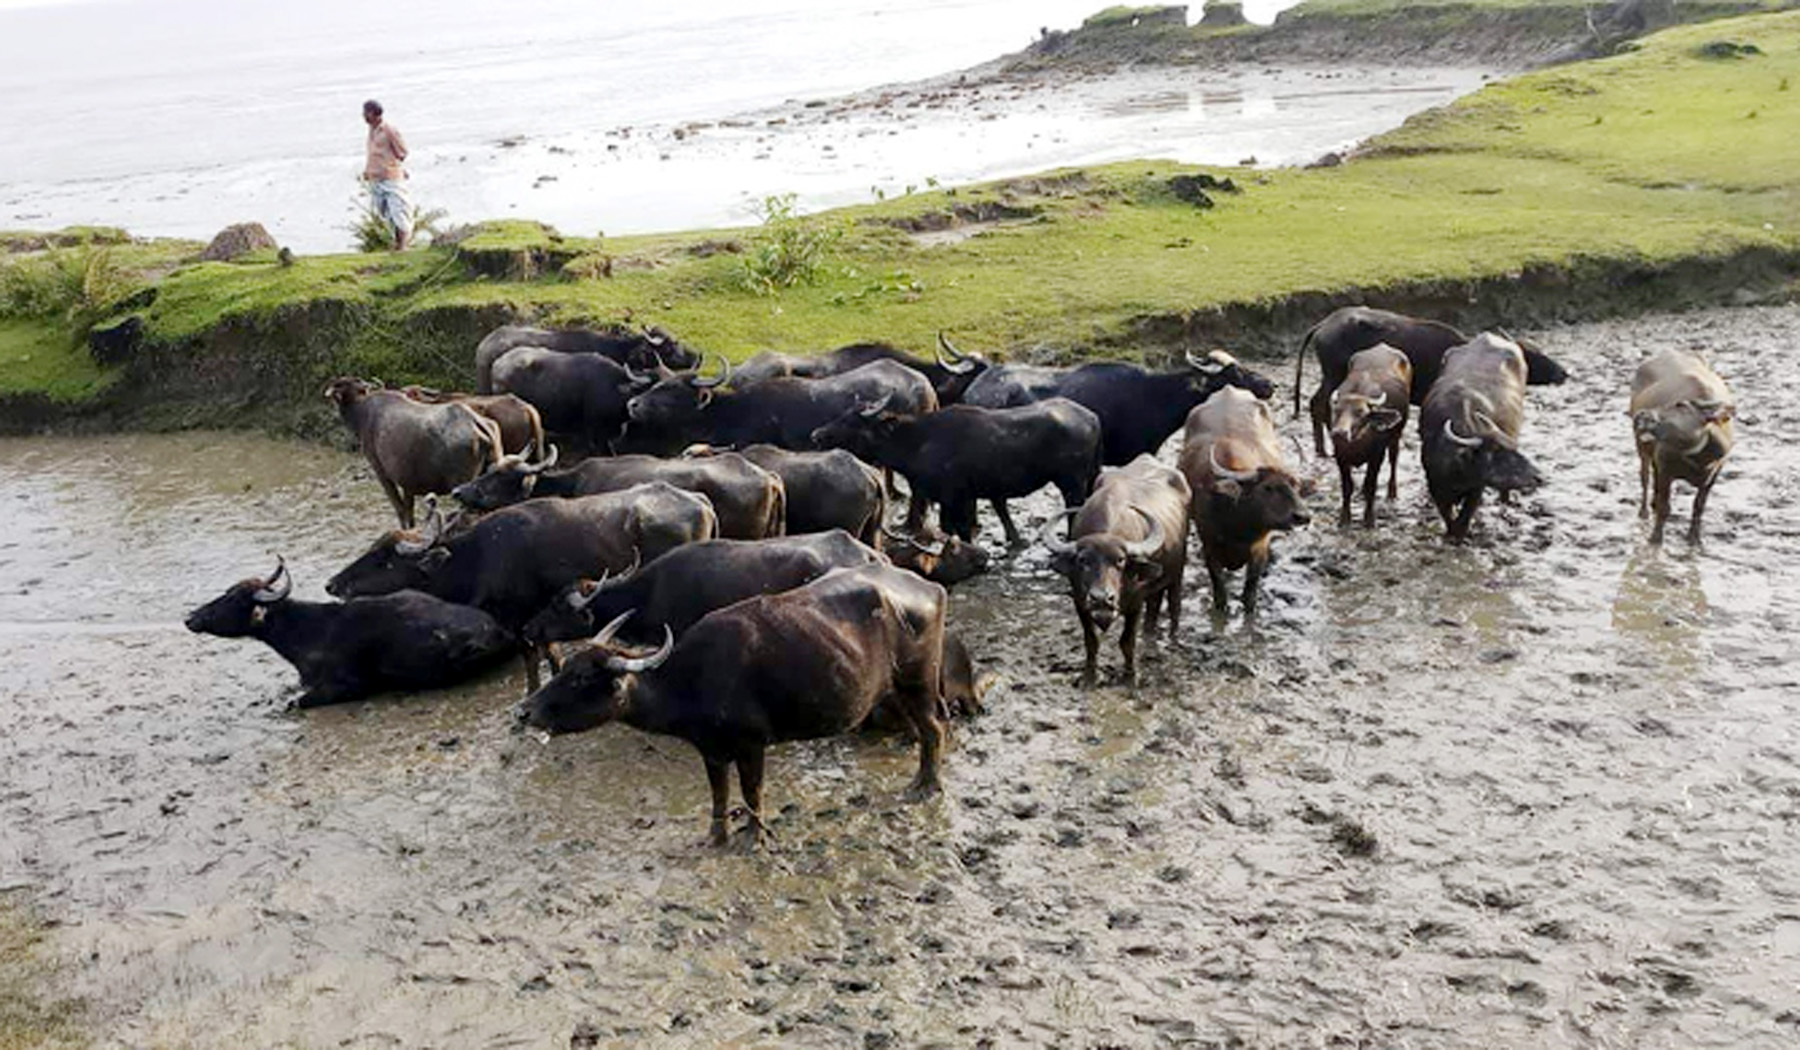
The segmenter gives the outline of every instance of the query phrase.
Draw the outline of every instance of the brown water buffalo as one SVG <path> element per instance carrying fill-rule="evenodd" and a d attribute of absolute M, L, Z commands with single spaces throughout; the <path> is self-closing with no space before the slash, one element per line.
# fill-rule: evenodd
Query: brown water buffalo
<path fill-rule="evenodd" d="M 880 471 L 845 451 L 806 452 L 792 451 L 767 444 L 753 444 L 738 451 L 740 455 L 780 478 L 786 491 L 786 534 L 798 535 L 842 529 L 871 547 L 879 546 L 881 525 L 886 515 L 887 497 Z M 683 458 L 702 458 L 730 451 L 707 445 L 693 445 L 682 451 Z"/>
<path fill-rule="evenodd" d="M 1092 494 L 1074 514 L 1067 542 L 1052 538 L 1057 518 L 1044 530 L 1053 569 L 1068 578 L 1077 615 L 1082 627 L 1086 654 L 1084 681 L 1095 680 L 1100 636 L 1120 614 L 1124 617 L 1120 642 L 1127 680 L 1137 681 L 1136 645 L 1141 617 L 1147 631 L 1153 631 L 1160 607 L 1167 601 L 1171 638 L 1178 632 L 1192 490 L 1182 475 L 1145 453 L 1128 465 L 1102 473 Z"/>
<path fill-rule="evenodd" d="M 1694 545 L 1701 541 L 1703 511 L 1724 460 L 1733 447 L 1734 398 L 1729 388 L 1698 352 L 1671 349 L 1658 353 L 1642 363 L 1634 375 L 1629 406 L 1640 465 L 1640 517 L 1651 512 L 1650 493 L 1654 485 L 1654 523 L 1649 542 L 1660 545 L 1671 510 L 1672 482 L 1682 480 L 1696 488 L 1687 540 Z"/>
<path fill-rule="evenodd" d="M 1350 358 L 1357 352 L 1383 342 L 1405 353 L 1413 367 L 1411 402 L 1419 406 L 1439 374 L 1443 357 L 1449 349 L 1467 342 L 1469 338 L 1447 324 L 1367 307 L 1356 306 L 1337 309 L 1308 331 L 1297 358 L 1294 391 L 1294 413 L 1299 414 L 1305 357 L 1309 349 L 1316 354 L 1321 368 L 1321 381 L 1310 402 L 1315 452 L 1324 456 L 1324 434 L 1330 420 L 1329 394 L 1347 375 Z M 1522 346 L 1527 364 L 1527 382 L 1533 385 L 1560 384 L 1568 378 L 1563 366 L 1531 346 Z"/>
<path fill-rule="evenodd" d="M 1405 354 L 1383 343 L 1352 355 L 1346 378 L 1330 393 L 1332 450 L 1340 475 L 1342 502 L 1339 524 L 1349 524 L 1354 487 L 1353 468 L 1367 465 L 1363 489 L 1365 526 L 1373 527 L 1375 496 L 1384 454 L 1389 464 L 1388 499 L 1397 499 L 1397 465 L 1403 431 L 1410 411 L 1411 365 Z"/>
<path fill-rule="evenodd" d="M 910 533 L 882 527 L 880 548 L 896 566 L 906 569 L 947 587 L 989 571 L 990 558 L 986 550 L 979 545 L 945 533 L 928 525 L 923 525 Z"/>
<path fill-rule="evenodd" d="M 399 391 L 387 390 L 369 381 L 340 376 L 325 387 L 324 398 L 336 405 L 346 426 L 354 433 L 378 480 L 392 504 L 402 529 L 414 525 L 414 502 L 419 495 L 448 492 L 479 474 L 503 455 L 500 429 L 492 420 L 461 404 L 420 404 Z"/>
<path fill-rule="evenodd" d="M 1544 481 L 1534 465 L 1518 451 L 1518 437 L 1523 421 L 1527 364 L 1521 348 L 1511 340 L 1486 333 L 1444 354 L 1441 372 L 1424 399 L 1420 416 L 1421 455 L 1430 494 L 1445 523 L 1450 541 L 1465 540 L 1485 489 L 1505 493 L 1534 490 Z"/>
<path fill-rule="evenodd" d="M 910 793 L 919 798 L 940 791 L 939 756 L 945 737 L 942 696 L 946 597 L 944 588 L 886 564 L 834 571 L 800 588 L 738 602 L 706 615 L 677 641 L 666 628 L 664 644 L 651 655 L 633 656 L 612 644 L 630 612 L 610 622 L 589 647 L 568 658 L 559 674 L 526 700 L 520 712 L 527 723 L 555 734 L 587 731 L 613 721 L 689 741 L 701 755 L 712 791 L 711 838 L 725 843 L 730 767 L 736 764 L 753 843 L 764 836 L 762 788 L 766 748 L 779 742 L 839 735 L 857 727 L 884 700 L 894 705 L 913 728 L 920 743 L 920 765 Z"/>
<path fill-rule="evenodd" d="M 545 447 L 544 429 L 539 413 L 531 404 L 512 394 L 482 395 L 441 391 L 424 386 L 410 385 L 402 388 L 402 392 L 415 401 L 430 404 L 459 403 L 494 421 L 499 427 L 505 454 L 516 454 Z"/>
<path fill-rule="evenodd" d="M 1191 519 L 1200 538 L 1216 611 L 1223 613 L 1227 606 L 1226 572 L 1247 567 L 1242 599 L 1247 615 L 1254 613 L 1260 581 L 1267 567 L 1272 533 L 1305 525 L 1311 521 L 1301 498 L 1301 485 L 1285 462 L 1267 406 L 1246 390 L 1225 387 L 1191 412 L 1185 424 L 1179 467 L 1192 492 Z"/>

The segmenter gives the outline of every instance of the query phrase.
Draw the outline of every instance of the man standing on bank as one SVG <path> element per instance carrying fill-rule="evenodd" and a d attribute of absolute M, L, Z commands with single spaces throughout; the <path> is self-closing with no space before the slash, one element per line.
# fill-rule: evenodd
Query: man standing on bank
<path fill-rule="evenodd" d="M 377 215 L 393 230 L 395 251 L 407 249 L 413 230 L 412 205 L 403 182 L 407 177 L 403 163 L 409 153 L 401 134 L 383 119 L 383 108 L 378 101 L 370 100 L 363 103 L 363 117 L 369 128 L 366 163 L 363 178 L 369 183 L 373 207 Z"/>

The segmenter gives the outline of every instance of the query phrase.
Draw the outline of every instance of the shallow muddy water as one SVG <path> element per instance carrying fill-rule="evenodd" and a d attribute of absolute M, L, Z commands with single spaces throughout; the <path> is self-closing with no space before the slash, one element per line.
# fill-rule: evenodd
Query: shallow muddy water
<path fill-rule="evenodd" d="M 769 767 L 777 850 L 758 856 L 704 848 L 706 778 L 686 745 L 615 727 L 543 745 L 510 732 L 517 673 L 439 694 L 288 714 L 293 672 L 257 644 L 191 636 L 179 626 L 185 611 L 285 554 L 305 598 L 385 523 L 383 500 L 354 458 L 235 434 L 0 442 L 0 891 L 51 919 L 62 988 L 89 1003 L 84 1020 L 102 1046 L 1384 1046 L 1781 1046 L 1800 1036 L 1800 599 L 1798 308 L 1709 312 L 1540 333 L 1577 379 L 1531 393 L 1524 444 L 1553 482 L 1514 508 L 1484 507 L 1469 547 L 1445 547 L 1409 442 L 1400 495 L 1373 532 L 1335 527 L 1335 473 L 1317 462 L 1316 526 L 1280 542 L 1261 622 L 1210 622 L 1201 573 L 1179 639 L 1147 646 L 1143 686 L 1078 689 L 1079 629 L 1041 550 L 1026 550 L 954 594 L 952 621 L 999 680 L 985 715 L 956 727 L 942 800 L 902 804 L 914 757 L 899 740 L 871 737 L 778 748 Z M 1740 399 L 1740 444 L 1713 498 L 1707 548 L 1646 548 L 1623 397 L 1631 366 L 1656 347 L 1706 345 Z"/>

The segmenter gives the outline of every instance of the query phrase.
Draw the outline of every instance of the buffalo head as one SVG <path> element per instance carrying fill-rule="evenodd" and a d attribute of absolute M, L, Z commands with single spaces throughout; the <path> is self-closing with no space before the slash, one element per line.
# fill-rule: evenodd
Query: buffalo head
<path fill-rule="evenodd" d="M 662 367 L 657 370 L 651 386 L 627 400 L 626 441 L 637 447 L 650 448 L 677 444 L 701 422 L 704 412 L 716 395 L 716 389 L 729 382 L 732 370 L 729 361 L 720 356 L 721 372 L 713 378 L 703 377 L 697 369 L 674 372 Z"/>
<path fill-rule="evenodd" d="M 1484 487 L 1500 491 L 1533 491 L 1545 481 L 1533 463 L 1517 449 L 1516 441 L 1481 411 L 1471 411 L 1469 415 L 1468 432 L 1464 432 L 1453 419 L 1445 419 L 1439 435 L 1427 443 L 1426 458 L 1428 480 L 1437 491 L 1477 491 Z"/>
<path fill-rule="evenodd" d="M 594 633 L 597 616 L 614 614 L 622 601 L 630 601 L 618 585 L 634 576 L 639 563 L 635 553 L 632 565 L 617 575 L 607 574 L 596 580 L 581 579 L 566 587 L 522 628 L 521 637 L 529 645 L 540 645 L 589 637 Z"/>
<path fill-rule="evenodd" d="M 1148 526 L 1148 535 L 1141 540 L 1128 540 L 1114 533 L 1095 533 L 1082 536 L 1072 542 L 1054 540 L 1054 531 L 1062 517 L 1051 518 L 1042 535 L 1050 549 L 1052 569 L 1069 579 L 1076 600 L 1101 631 L 1107 630 L 1120 611 L 1127 587 L 1135 589 L 1161 576 L 1163 568 L 1158 558 L 1166 536 L 1159 521 L 1134 508 Z"/>
<path fill-rule="evenodd" d="M 232 586 L 226 593 L 196 609 L 187 616 L 185 624 L 189 631 L 224 637 L 254 636 L 260 634 L 269 608 L 286 600 L 291 592 L 292 583 L 283 560 L 278 557 L 277 569 L 266 579 L 247 579 Z"/>
<path fill-rule="evenodd" d="M 325 586 L 329 594 L 342 599 L 391 593 L 404 589 L 425 589 L 438 568 L 449 558 L 450 552 L 440 544 L 447 529 L 433 498 L 428 504 L 429 509 L 426 523 L 419 531 L 397 530 L 384 534 L 362 555 L 330 579 Z"/>
<path fill-rule="evenodd" d="M 882 532 L 885 539 L 883 550 L 893 564 L 947 587 L 988 571 L 990 559 L 987 551 L 978 545 L 927 527 L 910 535 L 892 530 L 884 526 Z"/>
<path fill-rule="evenodd" d="M 886 446 L 896 430 L 908 417 L 886 410 L 891 398 L 891 393 L 873 402 L 861 404 L 811 432 L 810 437 L 813 446 L 820 449 L 844 449 L 868 462 L 880 462 L 882 458 L 878 451 Z"/>
<path fill-rule="evenodd" d="M 1728 445 L 1729 436 L 1725 425 L 1735 416 L 1735 406 L 1727 402 L 1683 400 L 1657 408 L 1640 410 L 1633 415 L 1634 432 L 1638 443 L 1658 445 L 1691 458 L 1701 456 L 1711 444 Z"/>
<path fill-rule="evenodd" d="M 592 641 L 591 645 L 566 659 L 555 677 L 525 700 L 518 713 L 525 724 L 556 735 L 594 729 L 621 716 L 625 706 L 631 675 L 653 670 L 666 661 L 674 646 L 673 632 L 665 626 L 663 644 L 652 654 L 633 656 L 613 643 L 614 636 L 632 614 L 629 610 L 609 622 Z"/>
<path fill-rule="evenodd" d="M 539 475 L 556 464 L 560 450 L 552 444 L 545 458 L 537 462 L 531 460 L 533 450 L 529 444 L 522 453 L 503 456 L 489 471 L 470 481 L 457 486 L 452 492 L 453 497 L 469 509 L 477 511 L 494 510 L 520 502 L 531 497 Z"/>
<path fill-rule="evenodd" d="M 1195 387 L 1202 400 L 1225 386 L 1235 386 L 1249 391 L 1259 399 L 1266 400 L 1273 395 L 1274 385 L 1265 377 L 1239 363 L 1236 358 L 1223 350 L 1215 349 L 1202 356 L 1197 356 L 1190 351 L 1185 356 L 1186 363 L 1195 373 Z"/>
<path fill-rule="evenodd" d="M 1388 405 L 1386 391 L 1371 397 L 1365 394 L 1347 392 L 1340 387 L 1330 394 L 1332 412 L 1331 435 L 1335 445 L 1346 446 L 1376 434 L 1388 432 L 1404 423 L 1405 417 L 1402 407 Z"/>
<path fill-rule="evenodd" d="M 1263 466 L 1248 470 L 1236 470 L 1224 466 L 1218 460 L 1215 448 L 1209 450 L 1212 479 L 1212 499 L 1232 504 L 1238 515 L 1267 530 L 1286 531 L 1309 524 L 1310 516 L 1302 499 L 1302 485 L 1291 473 L 1275 467 Z"/>
<path fill-rule="evenodd" d="M 382 389 L 381 385 L 372 381 L 347 376 L 334 378 L 323 390 L 324 399 L 333 403 L 342 409 L 355 405 L 370 395 Z"/>

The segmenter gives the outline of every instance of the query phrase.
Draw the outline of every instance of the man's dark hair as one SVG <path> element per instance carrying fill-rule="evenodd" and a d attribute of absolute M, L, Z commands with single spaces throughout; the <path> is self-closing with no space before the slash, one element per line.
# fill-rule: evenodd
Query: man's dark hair
<path fill-rule="evenodd" d="M 371 99 L 364 102 L 363 109 L 365 113 L 372 113 L 380 117 L 384 112 L 382 105 L 376 100 Z"/>

